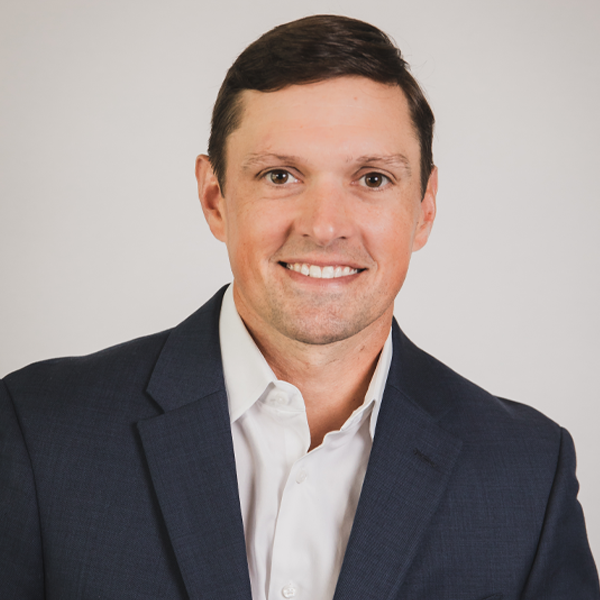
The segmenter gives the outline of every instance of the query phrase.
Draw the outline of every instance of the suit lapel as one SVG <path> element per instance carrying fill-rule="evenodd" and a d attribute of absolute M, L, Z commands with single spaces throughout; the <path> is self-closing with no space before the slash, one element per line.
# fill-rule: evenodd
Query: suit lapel
<path fill-rule="evenodd" d="M 336 600 L 386 600 L 397 592 L 447 485 L 451 471 L 460 451 L 462 442 L 439 426 L 436 417 L 423 409 L 422 405 L 407 395 L 416 365 L 405 351 L 407 339 L 402 339 L 398 328 L 394 325 L 394 356 L 377 424 L 376 432 L 363 487 L 334 598 Z M 448 408 L 442 399 L 436 409 L 441 414 Z"/>
<path fill-rule="evenodd" d="M 226 392 L 223 381 L 218 334 L 218 317 L 222 296 L 222 292 L 190 318 L 172 331 L 158 360 L 148 387 L 148 392 L 164 411 L 162 415 L 137 423 L 152 482 L 181 573 L 190 599 L 219 600 L 226 597 L 250 600 L 251 595 Z"/>

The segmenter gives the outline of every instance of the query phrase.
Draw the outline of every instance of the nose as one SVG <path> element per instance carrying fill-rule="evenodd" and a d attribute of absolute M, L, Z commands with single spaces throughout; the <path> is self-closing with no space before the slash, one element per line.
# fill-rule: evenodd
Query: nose
<path fill-rule="evenodd" d="M 296 232 L 305 237 L 311 238 L 319 246 L 326 247 L 336 240 L 350 238 L 354 231 L 354 223 L 351 194 L 343 189 L 343 186 L 334 182 L 315 182 L 306 190 L 301 200 L 296 222 Z"/>

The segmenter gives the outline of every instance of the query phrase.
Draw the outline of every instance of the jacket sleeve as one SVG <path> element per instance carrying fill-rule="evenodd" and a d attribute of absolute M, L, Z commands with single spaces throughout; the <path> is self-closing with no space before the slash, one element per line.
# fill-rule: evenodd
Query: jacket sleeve
<path fill-rule="evenodd" d="M 577 499 L 579 486 L 575 474 L 576 460 L 572 438 L 566 430 L 562 429 L 559 456 L 536 555 L 520 600 L 600 600 L 600 592 L 597 572 L 588 542 L 582 509 Z"/>
<path fill-rule="evenodd" d="M 44 596 L 44 578 L 39 518 L 33 473 L 29 456 L 13 404 L 4 382 L 0 379 L 0 600 L 42 600 Z"/>

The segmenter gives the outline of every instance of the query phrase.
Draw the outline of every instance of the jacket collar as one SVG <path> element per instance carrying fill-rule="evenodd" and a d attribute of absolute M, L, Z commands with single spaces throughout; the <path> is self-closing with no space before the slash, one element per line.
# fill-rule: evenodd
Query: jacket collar
<path fill-rule="evenodd" d="M 147 391 L 165 412 L 195 401 L 201 396 L 225 390 L 219 338 L 219 320 L 222 298 L 228 286 L 224 286 L 211 299 L 188 318 L 170 332 L 152 374 Z M 404 334 L 394 319 L 392 327 L 393 358 L 386 386 L 394 388 L 408 400 L 436 420 L 440 420 L 453 406 L 451 399 L 452 383 L 456 376 L 452 371 L 415 346 Z"/>
<path fill-rule="evenodd" d="M 224 391 L 224 385 L 219 338 L 219 316 L 225 285 L 208 302 L 170 332 L 152 374 L 147 391 L 165 412 L 178 408 L 211 394 Z"/>

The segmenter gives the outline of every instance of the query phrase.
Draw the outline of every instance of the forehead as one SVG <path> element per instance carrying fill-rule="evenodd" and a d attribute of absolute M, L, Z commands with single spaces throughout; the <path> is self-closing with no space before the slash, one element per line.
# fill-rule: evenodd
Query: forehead
<path fill-rule="evenodd" d="M 414 159 L 418 160 L 419 144 L 405 95 L 399 86 L 382 84 L 362 77 L 342 77 L 315 83 L 289 86 L 274 92 L 260 92 L 253 90 L 244 90 L 241 95 L 239 127 L 228 137 L 228 158 L 234 161 L 242 159 L 246 152 L 265 152 L 292 151 L 318 154 L 326 148 L 330 151 L 366 154 L 387 152 L 392 153 L 417 154 Z"/>

